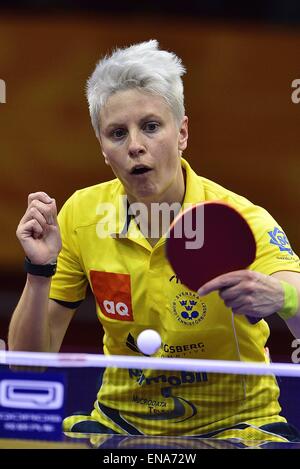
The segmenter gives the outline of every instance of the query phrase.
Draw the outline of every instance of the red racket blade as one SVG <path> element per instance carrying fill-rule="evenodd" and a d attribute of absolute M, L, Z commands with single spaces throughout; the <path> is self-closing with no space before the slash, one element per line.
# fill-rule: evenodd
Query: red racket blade
<path fill-rule="evenodd" d="M 177 216 L 171 226 L 168 234 L 166 246 L 166 255 L 174 271 L 183 284 L 192 290 L 196 291 L 208 281 L 220 275 L 237 270 L 246 269 L 255 260 L 256 252 L 256 244 L 254 236 L 246 220 L 233 208 L 227 204 L 215 201 L 198 204 L 186 210 Z"/>

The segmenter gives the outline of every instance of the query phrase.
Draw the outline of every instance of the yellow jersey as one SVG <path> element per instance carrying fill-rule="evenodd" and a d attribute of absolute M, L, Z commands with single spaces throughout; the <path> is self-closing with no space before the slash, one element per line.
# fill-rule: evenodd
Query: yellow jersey
<path fill-rule="evenodd" d="M 243 315 L 234 315 L 224 304 L 216 291 L 202 298 L 179 281 L 165 257 L 165 238 L 162 237 L 153 248 L 140 231 L 134 220 L 128 218 L 125 192 L 120 180 L 116 179 L 77 191 L 67 201 L 60 212 L 59 218 L 63 247 L 59 256 L 57 272 L 52 280 L 50 298 L 71 303 L 83 300 L 89 283 L 95 296 L 97 316 L 104 330 L 103 348 L 105 354 L 141 356 L 136 344 L 138 333 L 148 328 L 157 330 L 162 338 L 162 345 L 154 356 L 268 362 L 265 345 L 269 335 L 269 327 L 263 319 L 253 325 Z M 254 426 L 284 421 L 278 401 L 279 391 L 275 378 L 271 377 L 224 375 L 201 372 L 185 372 L 106 368 L 91 417 L 119 433 L 158 435 L 213 435 L 219 431 L 245 422 Z M 230 204 L 248 221 L 257 242 L 257 256 L 250 269 L 269 275 L 277 271 L 286 270 L 300 272 L 300 260 L 292 249 L 282 229 L 267 211 L 246 199 L 195 173 L 183 158 L 182 165 L 186 175 L 186 190 L 183 206 L 209 200 L 218 200 Z"/>

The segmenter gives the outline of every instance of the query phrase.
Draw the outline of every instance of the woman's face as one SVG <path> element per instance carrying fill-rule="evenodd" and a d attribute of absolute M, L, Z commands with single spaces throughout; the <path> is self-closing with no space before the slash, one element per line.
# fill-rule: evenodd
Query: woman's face
<path fill-rule="evenodd" d="M 130 201 L 161 201 L 172 202 L 177 196 L 179 183 L 183 181 L 180 159 L 180 151 L 186 150 L 188 134 L 186 116 L 179 127 L 168 105 L 162 97 L 134 89 L 124 90 L 110 96 L 106 104 L 100 112 L 100 142 L 106 163 L 111 166 L 114 173 L 124 186 Z"/>

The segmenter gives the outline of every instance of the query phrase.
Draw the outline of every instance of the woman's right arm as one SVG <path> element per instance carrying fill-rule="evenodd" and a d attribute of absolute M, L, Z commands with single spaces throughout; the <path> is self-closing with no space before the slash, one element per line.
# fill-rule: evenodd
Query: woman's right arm
<path fill-rule="evenodd" d="M 55 352 L 59 351 L 62 341 L 75 310 L 64 307 L 53 300 L 49 300 L 49 292 L 52 278 L 28 274 L 26 284 L 18 304 L 13 313 L 9 328 L 8 341 L 9 350 L 28 351 Z M 57 218 L 56 202 L 43 192 L 37 192 L 29 195 L 27 209 L 17 228 L 17 236 L 24 250 L 25 254 L 32 264 L 43 265 L 55 262 L 61 249 L 61 238 Z"/>

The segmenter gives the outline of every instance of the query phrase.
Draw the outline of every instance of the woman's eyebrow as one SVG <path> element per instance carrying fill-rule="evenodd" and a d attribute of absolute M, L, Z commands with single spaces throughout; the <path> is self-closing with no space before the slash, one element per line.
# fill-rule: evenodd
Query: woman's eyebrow
<path fill-rule="evenodd" d="M 161 118 L 157 115 L 153 113 L 149 113 L 151 114 L 148 114 L 140 119 L 141 123 L 142 121 L 151 120 L 157 120 Z"/>
<path fill-rule="evenodd" d="M 107 131 L 108 131 L 113 128 L 122 127 L 125 125 L 126 125 L 126 123 L 121 121 L 117 122 L 116 120 L 116 122 L 112 122 L 108 124 L 103 126 L 103 128 Z M 144 122 L 150 120 L 159 120 L 160 118 L 157 114 L 153 113 L 149 113 L 139 119 L 139 122 Z"/>
<path fill-rule="evenodd" d="M 107 125 L 104 125 L 103 127 L 106 131 L 111 129 L 113 128 L 120 127 L 124 126 L 124 123 L 118 122 L 120 123 L 116 122 L 112 122 Z"/>

